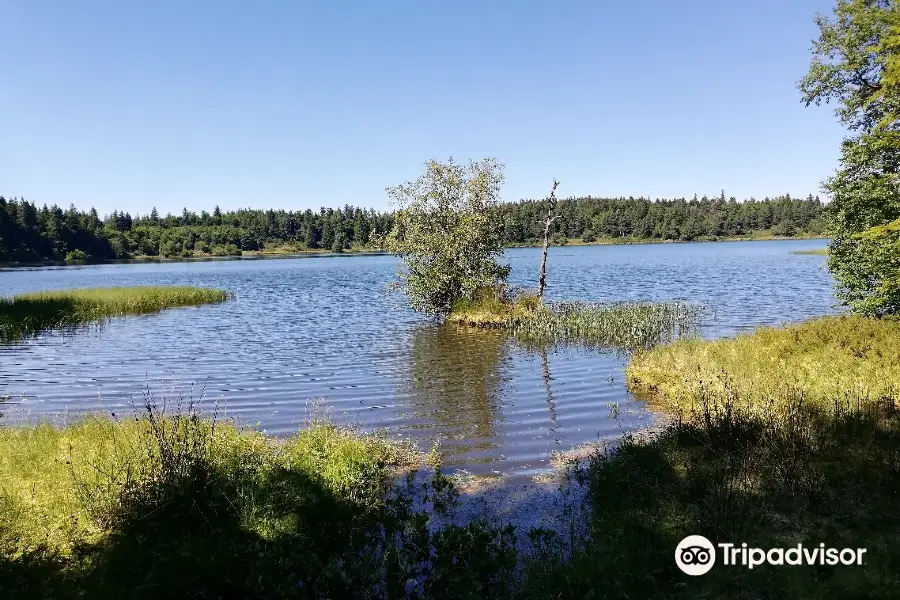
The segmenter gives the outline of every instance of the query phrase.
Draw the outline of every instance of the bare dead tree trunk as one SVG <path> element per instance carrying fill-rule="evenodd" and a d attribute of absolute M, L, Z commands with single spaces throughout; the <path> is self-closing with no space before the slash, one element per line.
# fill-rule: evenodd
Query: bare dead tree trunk
<path fill-rule="evenodd" d="M 545 226 L 542 259 L 541 260 L 538 284 L 538 298 L 542 300 L 546 278 L 546 266 L 549 244 L 549 233 L 551 225 L 558 217 L 555 213 L 557 204 L 557 200 L 555 196 L 555 192 L 559 182 L 554 179 L 549 201 L 546 219 L 544 223 Z"/>

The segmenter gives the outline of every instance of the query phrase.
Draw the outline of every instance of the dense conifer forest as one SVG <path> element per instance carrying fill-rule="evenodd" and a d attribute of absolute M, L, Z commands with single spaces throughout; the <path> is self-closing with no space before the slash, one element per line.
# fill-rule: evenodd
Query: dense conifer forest
<path fill-rule="evenodd" d="M 186 208 L 181 214 L 160 216 L 155 208 L 146 216 L 115 211 L 102 217 L 93 208 L 85 213 L 72 206 L 65 210 L 55 205 L 39 207 L 23 198 L 0 198 L 0 262 L 31 262 L 58 260 L 134 258 L 139 256 L 180 257 L 211 255 L 232 255 L 274 247 L 332 251 L 372 248 L 393 225 L 393 214 L 350 206 L 301 211 L 242 209 L 235 211 L 190 212 Z M 751 235 L 797 236 L 823 233 L 823 205 L 816 196 L 798 200 L 788 196 L 738 202 L 734 197 L 726 199 L 723 195 L 713 198 L 651 200 L 646 198 L 572 198 L 559 201 L 560 218 L 552 225 L 555 244 L 577 239 L 584 242 L 615 240 L 670 240 L 685 241 Z M 507 245 L 528 245 L 536 242 L 542 234 L 542 200 L 525 200 L 500 205 L 497 219 Z"/>

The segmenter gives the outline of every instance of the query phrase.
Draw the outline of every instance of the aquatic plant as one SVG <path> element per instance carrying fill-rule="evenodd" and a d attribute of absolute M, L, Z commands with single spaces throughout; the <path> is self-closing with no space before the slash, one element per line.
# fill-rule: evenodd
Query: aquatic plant
<path fill-rule="evenodd" d="M 713 341 L 683 340 L 636 355 L 625 370 L 630 388 L 667 409 L 682 412 L 696 411 L 698 398 L 704 398 L 719 407 L 741 403 L 741 407 L 764 413 L 783 410 L 798 398 L 811 405 L 827 408 L 834 399 L 850 396 L 864 403 L 875 402 L 900 390 L 900 321 L 852 316 L 831 316 L 780 328 L 762 327 L 751 333 Z"/>
<path fill-rule="evenodd" d="M 229 298 L 229 292 L 208 288 L 176 286 L 145 286 L 83 289 L 41 292 L 18 295 L 11 298 L 0 298 L 0 341 L 13 341 L 48 329 L 103 322 L 111 317 L 118 316 L 159 312 L 167 308 L 222 302 Z"/>
<path fill-rule="evenodd" d="M 682 302 L 627 302 L 613 303 L 557 302 L 544 304 L 533 294 L 524 291 L 511 296 L 503 293 L 481 291 L 474 300 L 463 300 L 456 302 L 447 322 L 474 327 L 506 329 L 525 345 L 544 347 L 560 344 L 578 344 L 592 347 L 634 350 L 645 348 L 695 332 L 704 313 L 705 309 Z"/>
<path fill-rule="evenodd" d="M 572 343 L 602 348 L 618 348 L 631 351 L 650 347 L 695 332 L 703 313 L 703 309 L 683 302 L 630 302 L 612 303 L 559 302 L 549 304 L 545 309 L 536 311 L 532 316 L 516 321 L 510 328 L 516 338 L 526 344 L 547 345 Z"/>
<path fill-rule="evenodd" d="M 800 250 L 791 252 L 792 254 L 801 255 L 819 255 L 828 256 L 828 248 L 817 248 L 819 249 L 807 250 Z"/>

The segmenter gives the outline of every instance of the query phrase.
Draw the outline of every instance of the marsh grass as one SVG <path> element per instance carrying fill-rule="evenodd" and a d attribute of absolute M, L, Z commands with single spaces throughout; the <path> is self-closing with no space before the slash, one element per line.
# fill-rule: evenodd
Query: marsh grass
<path fill-rule="evenodd" d="M 139 287 L 100 288 L 42 292 L 19 295 L 11 298 L 0 298 L 0 342 L 10 342 L 48 329 L 69 327 L 103 322 L 115 316 L 132 315 L 158 312 L 168 308 L 222 302 L 229 298 L 228 292 L 207 288 L 175 286 L 147 286 Z"/>
<path fill-rule="evenodd" d="M 612 451 L 596 454 L 578 474 L 591 491 L 590 539 L 569 561 L 547 560 L 528 564 L 527 597 L 692 598 L 853 598 L 896 597 L 900 591 L 895 566 L 900 558 L 900 521 L 895 510 L 900 479 L 900 424 L 895 397 L 866 405 L 843 397 L 835 399 L 829 412 L 797 402 L 780 416 L 737 410 L 723 411 L 715 404 L 698 400 L 703 407 L 686 419 L 673 422 L 658 435 L 640 440 L 628 437 Z M 672 554 L 680 539 L 692 534 L 703 535 L 715 543 L 730 542 L 763 548 L 813 546 L 864 548 L 868 550 L 863 566 L 724 567 L 719 556 L 713 570 L 702 577 L 687 577 L 676 568 Z"/>
<path fill-rule="evenodd" d="M 802 255 L 819 255 L 828 256 L 828 248 L 818 248 L 820 249 L 792 251 L 791 254 Z"/>
<path fill-rule="evenodd" d="M 196 405 L 175 402 L 166 413 L 157 402 L 148 401 L 142 412 L 120 421 L 94 416 L 62 428 L 43 425 L 0 429 L 0 597 L 156 598 L 161 597 L 364 597 L 404 598 L 427 589 L 431 595 L 445 597 L 451 589 L 468 590 L 471 598 L 505 588 L 510 570 L 516 563 L 515 536 L 510 528 L 477 523 L 429 530 L 430 515 L 447 510 L 456 501 L 452 483 L 438 471 L 423 481 L 409 476 L 404 485 L 396 485 L 396 475 L 422 466 L 426 458 L 411 445 L 340 428 L 318 419 L 289 439 L 276 440 L 201 416 Z"/>
<path fill-rule="evenodd" d="M 421 462 L 413 448 L 317 422 L 288 440 L 277 441 L 190 413 L 154 415 L 155 409 L 118 422 L 97 416 L 61 429 L 45 425 L 0 430 L 0 596 L 74 598 L 242 597 L 365 598 L 775 598 L 892 597 L 900 593 L 895 567 L 900 557 L 900 523 L 895 509 L 900 480 L 900 417 L 894 397 L 867 404 L 841 398 L 829 412 L 798 402 L 787 412 L 765 416 L 731 406 L 724 411 L 708 398 L 700 398 L 701 409 L 652 436 L 627 437 L 612 450 L 598 452 L 568 474 L 588 490 L 589 504 L 571 518 L 587 522 L 585 535 L 565 545 L 549 530 L 522 531 L 476 517 L 462 526 L 430 527 L 431 517 L 452 509 L 458 495 L 451 481 L 441 475 L 417 479 L 411 472 L 404 486 L 392 483 L 396 469 Z M 869 549 L 864 567 L 716 568 L 704 577 L 686 577 L 673 562 L 674 547 L 687 534 L 701 534 L 716 542 L 743 542 L 763 548 L 818 544 Z M 527 540 L 532 551 L 522 551 L 518 539 Z"/>
<path fill-rule="evenodd" d="M 512 328 L 514 335 L 524 343 L 542 346 L 556 344 L 575 343 L 598 348 L 619 348 L 631 351 L 650 347 L 696 332 L 703 310 L 682 302 L 650 303 L 630 302 L 603 304 L 572 302 L 551 303 L 546 309 L 536 312 L 533 317 L 518 322 Z"/>
<path fill-rule="evenodd" d="M 576 344 L 599 348 L 617 348 L 631 351 L 645 348 L 694 333 L 704 313 L 704 309 L 681 302 L 633 302 L 611 303 L 559 302 L 544 304 L 533 294 L 523 293 L 509 297 L 496 293 L 484 293 L 472 301 L 458 301 L 448 317 L 448 322 L 471 327 L 502 329 L 509 331 L 526 346 L 545 347 L 560 344 Z"/>
<path fill-rule="evenodd" d="M 764 327 L 734 338 L 706 341 L 694 339 L 680 340 L 670 345 L 656 347 L 633 358 L 626 370 L 627 381 L 632 390 L 666 409 L 687 414 L 700 408 L 698 399 L 703 398 L 717 407 L 739 404 L 739 408 L 762 413 L 785 411 L 797 401 L 827 410 L 833 409 L 834 402 L 846 397 L 862 404 L 877 402 L 882 398 L 894 396 L 900 389 L 900 321 L 852 316 L 832 316 L 778 328 Z"/>

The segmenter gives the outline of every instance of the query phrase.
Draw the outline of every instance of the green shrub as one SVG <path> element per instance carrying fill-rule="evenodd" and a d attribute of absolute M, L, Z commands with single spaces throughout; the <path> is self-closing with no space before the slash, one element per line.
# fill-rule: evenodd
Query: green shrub
<path fill-rule="evenodd" d="M 83 262 L 89 259 L 89 256 L 84 251 L 76 249 L 76 250 L 69 251 L 66 255 L 65 260 L 67 262 Z"/>
<path fill-rule="evenodd" d="M 236 245 L 232 244 L 227 244 L 225 245 L 217 245 L 212 248 L 211 253 L 215 256 L 241 256 L 242 252 Z"/>
<path fill-rule="evenodd" d="M 399 255 L 404 260 L 404 271 L 400 273 L 401 284 L 414 309 L 441 315 L 448 314 L 460 299 L 472 300 L 477 290 L 497 288 L 504 283 L 509 273 L 509 267 L 497 263 L 503 251 L 502 233 L 495 209 L 499 202 L 499 192 L 503 179 L 502 166 L 493 159 L 486 159 L 464 166 L 456 164 L 451 160 L 446 163 L 428 161 L 424 174 L 414 181 L 388 189 L 388 193 L 398 205 L 393 229 L 386 239 L 387 250 Z"/>

